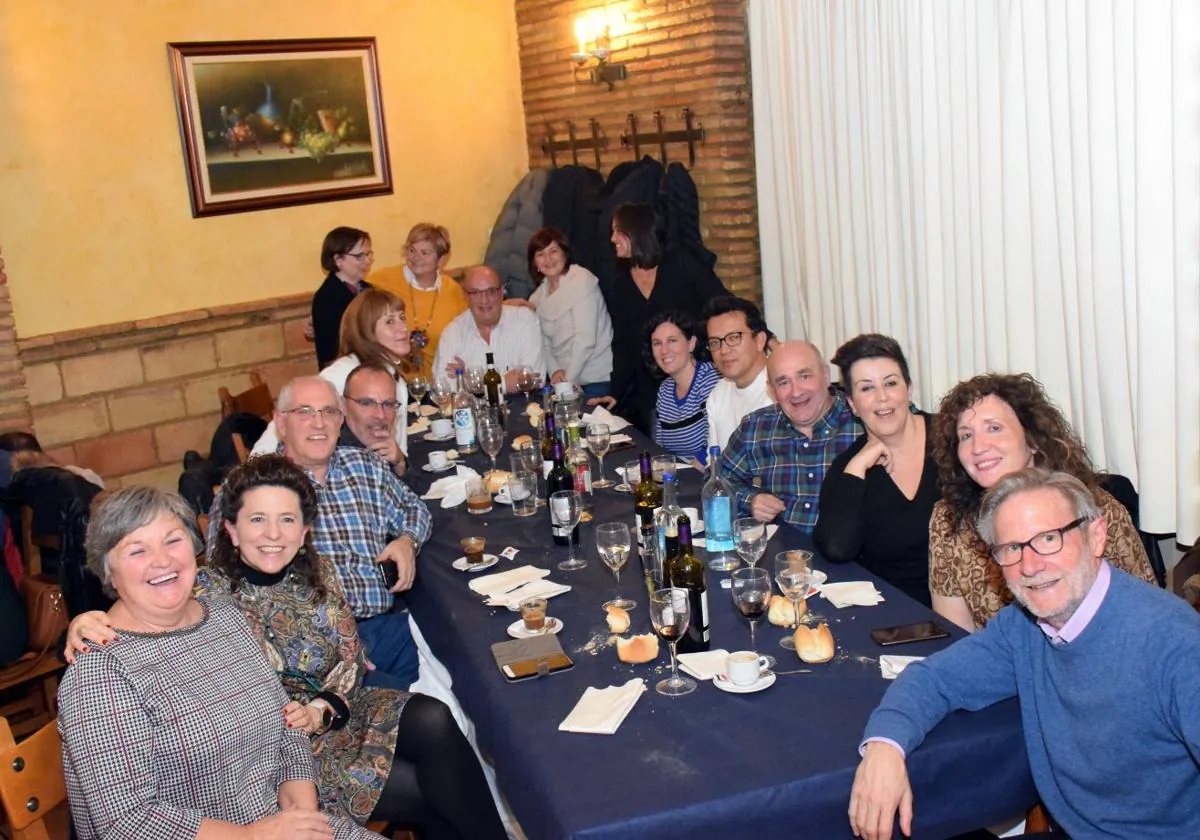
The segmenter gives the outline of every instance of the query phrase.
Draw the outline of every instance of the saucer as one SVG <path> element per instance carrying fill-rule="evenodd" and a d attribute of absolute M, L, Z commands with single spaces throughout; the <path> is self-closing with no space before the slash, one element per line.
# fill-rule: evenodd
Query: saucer
<path fill-rule="evenodd" d="M 768 671 L 755 682 L 745 686 L 736 685 L 727 679 L 724 674 L 718 674 L 714 676 L 712 682 L 718 689 L 730 693 L 740 694 L 753 693 L 764 690 L 775 683 L 777 676 L 773 671 Z"/>
<path fill-rule="evenodd" d="M 432 473 L 442 473 L 454 469 L 456 465 L 455 461 L 451 460 L 444 468 L 435 468 L 427 463 L 421 466 L 425 472 Z"/>
<path fill-rule="evenodd" d="M 531 632 L 525 629 L 523 620 L 517 620 L 507 628 L 507 633 L 512 637 L 518 639 L 533 638 L 546 633 Z M 563 629 L 563 622 L 553 617 L 547 617 L 546 620 L 548 626 L 546 632 L 553 634 L 557 634 Z"/>
<path fill-rule="evenodd" d="M 497 555 L 484 553 L 483 560 L 480 564 L 472 565 L 468 564 L 465 556 L 459 558 L 452 563 L 452 568 L 461 571 L 465 571 L 473 573 L 495 566 L 499 559 Z"/>
<path fill-rule="evenodd" d="M 454 432 L 440 436 L 434 436 L 431 431 L 425 435 L 425 440 L 431 442 L 443 442 L 453 440 L 455 436 Z"/>

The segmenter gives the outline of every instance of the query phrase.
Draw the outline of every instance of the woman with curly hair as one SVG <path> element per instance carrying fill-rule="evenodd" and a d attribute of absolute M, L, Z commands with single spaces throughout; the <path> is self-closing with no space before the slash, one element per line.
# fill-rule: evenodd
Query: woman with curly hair
<path fill-rule="evenodd" d="M 1128 511 L 1104 489 L 1084 447 L 1037 380 L 1030 375 L 988 373 L 957 384 L 943 399 L 933 422 L 933 456 L 937 464 L 943 499 L 935 505 L 930 523 L 929 576 L 933 610 L 968 630 L 980 629 L 1013 598 L 998 567 L 974 529 L 983 494 L 1005 476 L 1032 465 L 1069 473 L 1082 481 L 1093 493 L 1107 523 L 1106 557 L 1115 566 L 1154 585 L 1153 571 Z"/>

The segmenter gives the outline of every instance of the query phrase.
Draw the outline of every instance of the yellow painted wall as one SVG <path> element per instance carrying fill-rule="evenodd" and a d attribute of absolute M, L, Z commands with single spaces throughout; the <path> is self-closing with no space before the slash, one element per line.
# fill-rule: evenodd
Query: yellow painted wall
<path fill-rule="evenodd" d="M 315 289 L 322 278 L 318 252 L 325 232 L 341 224 L 371 231 L 379 267 L 400 261 L 403 236 L 413 223 L 427 219 L 447 225 L 453 240 L 452 265 L 470 264 L 482 259 L 490 226 L 510 190 L 528 169 L 513 5 L 503 0 L 8 0 L 0 0 L 0 234 L 19 338 Z M 325 36 L 376 36 L 395 194 L 388 196 L 195 219 L 191 215 L 166 47 L 167 42 Z"/>

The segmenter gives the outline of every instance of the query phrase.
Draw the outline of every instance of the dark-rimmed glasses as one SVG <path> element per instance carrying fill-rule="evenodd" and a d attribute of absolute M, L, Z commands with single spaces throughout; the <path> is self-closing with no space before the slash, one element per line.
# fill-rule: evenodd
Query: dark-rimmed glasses
<path fill-rule="evenodd" d="M 740 345 L 743 336 L 749 333 L 747 331 L 735 331 L 719 337 L 712 337 L 707 340 L 707 346 L 711 352 L 716 352 L 724 343 L 732 348 Z"/>
<path fill-rule="evenodd" d="M 1060 552 L 1063 547 L 1065 533 L 1089 521 L 1089 517 L 1080 517 L 1062 527 L 1045 531 L 1037 534 L 1027 541 L 1007 543 L 992 546 L 989 551 L 992 560 L 1002 567 L 1013 566 L 1022 559 L 1026 546 L 1040 556 L 1051 556 Z"/>
<path fill-rule="evenodd" d="M 366 410 L 374 410 L 382 408 L 385 412 L 392 413 L 397 411 L 400 406 L 400 401 L 393 399 L 380 401 L 367 397 L 356 398 L 354 397 L 346 397 L 350 400 Z"/>
<path fill-rule="evenodd" d="M 370 250 L 358 253 L 352 252 L 348 252 L 344 255 L 360 261 L 373 259 L 374 252 Z"/>

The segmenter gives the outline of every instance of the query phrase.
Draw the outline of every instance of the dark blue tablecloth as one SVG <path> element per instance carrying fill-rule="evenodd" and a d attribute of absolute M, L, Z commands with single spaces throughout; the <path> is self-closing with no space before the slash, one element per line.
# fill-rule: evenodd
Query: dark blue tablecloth
<path fill-rule="evenodd" d="M 657 664 L 621 664 L 609 642 L 602 603 L 614 595 L 614 579 L 595 552 L 594 525 L 606 521 L 633 521 L 632 496 L 597 490 L 595 522 L 582 525 L 581 549 L 588 567 L 568 574 L 552 568 L 567 552 L 551 545 L 547 513 L 520 520 L 501 504 L 484 517 L 430 503 L 434 516 L 433 536 L 422 551 L 408 604 L 431 648 L 453 676 L 455 694 L 475 723 L 480 748 L 493 759 L 502 790 L 530 840 L 566 838 L 674 838 L 851 837 L 846 814 L 863 726 L 889 684 L 881 678 L 877 657 L 885 651 L 868 638 L 870 629 L 927 619 L 932 613 L 884 582 L 875 582 L 887 600 L 878 607 L 835 609 L 820 597 L 809 601 L 810 610 L 828 621 L 838 648 L 830 664 L 807 666 L 776 644 L 786 631 L 763 623 L 759 629 L 759 649 L 779 657 L 781 670 L 811 666 L 813 674 L 781 675 L 774 686 L 757 694 L 732 695 L 703 682 L 691 695 L 672 699 L 657 694 L 652 686 L 670 671 L 666 645 Z M 945 837 L 1021 813 L 1035 801 L 1015 700 L 973 714 L 958 713 L 945 720 L 908 760 L 915 799 L 915 837 Z M 550 600 L 550 614 L 565 622 L 559 639 L 577 667 L 550 677 L 509 684 L 496 668 L 489 645 L 508 638 L 505 631 L 517 614 L 487 607 L 467 586 L 468 575 L 451 569 L 461 536 L 486 535 L 490 554 L 509 545 L 521 550 L 513 562 L 502 560 L 491 572 L 526 564 L 552 569 L 550 579 L 573 586 L 572 591 Z M 614 736 L 563 733 L 557 728 L 588 686 L 619 685 L 634 677 L 645 677 L 649 688 Z M 726 574 L 708 572 L 712 648 L 747 649 L 748 627 L 719 583 Z M 622 594 L 639 601 L 632 613 L 635 632 L 650 632 L 645 588 L 634 567 L 622 574 Z M 785 527 L 774 537 L 762 561 L 769 568 L 776 550 L 811 546 L 806 536 Z M 693 470 L 683 470 L 680 505 L 698 506 L 702 477 Z M 862 568 L 816 562 L 832 581 L 873 579 Z M 892 647 L 898 654 L 927 655 L 945 647 L 949 640 Z M 410 439 L 410 459 L 419 468 L 433 446 Z M 422 494 L 433 478 L 415 467 L 408 480 Z M 609 473 L 634 454 L 619 452 L 605 459 Z M 465 461 L 483 473 L 487 458 L 473 455 Z"/>

